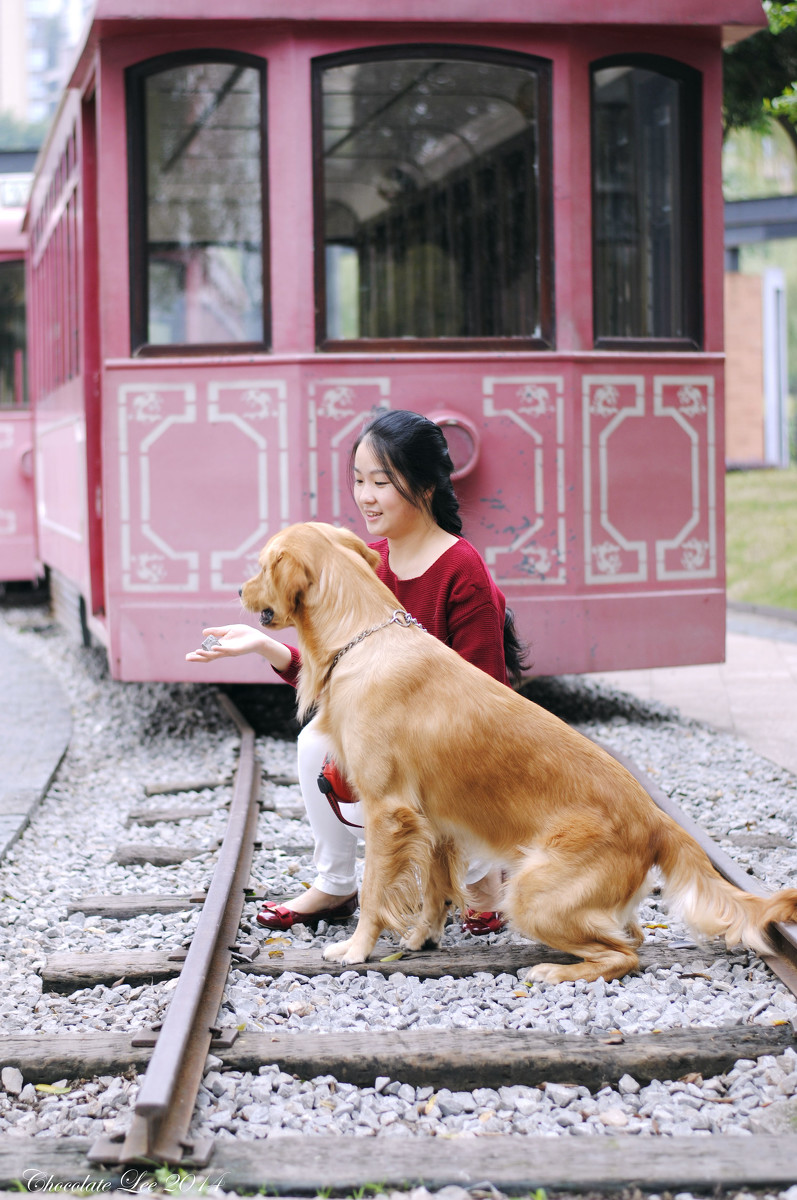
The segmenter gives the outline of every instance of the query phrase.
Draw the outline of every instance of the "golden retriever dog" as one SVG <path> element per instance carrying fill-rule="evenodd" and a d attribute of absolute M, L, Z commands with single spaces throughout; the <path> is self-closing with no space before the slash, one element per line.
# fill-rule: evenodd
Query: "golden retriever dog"
<path fill-rule="evenodd" d="M 699 934 L 767 953 L 769 923 L 797 919 L 797 888 L 763 899 L 741 891 L 722 879 L 694 840 L 658 808 L 629 772 L 604 751 L 549 712 L 502 685 L 417 626 L 393 618 L 398 601 L 373 572 L 379 557 L 351 532 L 318 522 L 288 527 L 272 537 L 260 555 L 260 570 L 242 589 L 243 604 L 271 628 L 295 627 L 303 660 L 298 689 L 299 715 L 314 707 L 340 767 L 363 804 L 366 855 L 358 924 L 352 937 L 326 947 L 325 958 L 351 964 L 367 960 L 384 928 L 403 934 L 401 945 L 411 951 L 436 945 L 441 938 L 449 904 L 463 904 L 461 881 L 469 856 L 487 857 L 508 874 L 502 906 L 518 933 L 583 960 L 574 964 L 540 964 L 526 978 L 544 981 L 615 979 L 636 968 L 642 936 L 635 909 L 650 887 L 649 873 L 659 867 L 671 909 Z"/>

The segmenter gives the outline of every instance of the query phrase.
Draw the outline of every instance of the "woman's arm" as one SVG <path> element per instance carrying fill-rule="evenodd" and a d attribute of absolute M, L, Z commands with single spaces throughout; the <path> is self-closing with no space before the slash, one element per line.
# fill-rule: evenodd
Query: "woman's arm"
<path fill-rule="evenodd" d="M 219 640 L 208 648 L 200 647 L 186 655 L 186 661 L 206 663 L 217 659 L 253 653 L 260 654 L 276 671 L 283 672 L 289 669 L 293 661 L 293 655 L 291 649 L 263 632 L 245 624 L 237 624 L 221 627 L 211 627 L 203 630 L 203 638 L 214 637 Z"/>

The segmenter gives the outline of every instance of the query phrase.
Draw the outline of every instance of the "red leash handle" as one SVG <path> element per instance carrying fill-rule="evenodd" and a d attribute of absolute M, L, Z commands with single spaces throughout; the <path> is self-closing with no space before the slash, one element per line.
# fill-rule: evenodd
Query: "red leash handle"
<path fill-rule="evenodd" d="M 356 828 L 364 827 L 348 820 L 341 814 L 340 805 L 357 803 L 357 799 L 351 793 L 348 783 L 339 770 L 334 760 L 327 755 L 318 778 L 318 788 L 326 797 L 335 815 L 340 822 L 348 826 Z"/>

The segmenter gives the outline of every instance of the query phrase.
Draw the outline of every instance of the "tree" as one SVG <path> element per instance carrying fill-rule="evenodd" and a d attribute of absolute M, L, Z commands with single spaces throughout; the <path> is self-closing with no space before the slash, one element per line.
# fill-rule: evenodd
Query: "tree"
<path fill-rule="evenodd" d="M 775 119 L 787 134 L 797 155 L 797 3 L 792 0 L 762 0 L 769 26 L 725 51 L 724 58 L 723 128 L 725 136 L 732 130 L 747 127 L 764 130 L 768 119 Z"/>

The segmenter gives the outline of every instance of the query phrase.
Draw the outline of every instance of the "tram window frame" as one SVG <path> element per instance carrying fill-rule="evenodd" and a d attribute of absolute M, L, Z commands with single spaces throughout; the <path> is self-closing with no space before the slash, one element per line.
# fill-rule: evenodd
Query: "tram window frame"
<path fill-rule="evenodd" d="M 0 321 L 0 333 L 8 340 L 5 349 L 0 345 L 0 414 L 30 409 L 27 379 L 27 295 L 26 262 L 24 256 L 14 257 L 10 255 L 0 257 L 0 318 L 5 317 L 5 322 Z M 14 292 L 21 296 L 21 303 L 13 303 L 14 297 L 4 306 L 3 289 L 8 289 L 9 294 Z"/>
<path fill-rule="evenodd" d="M 314 276 L 316 315 L 316 348 L 326 352 L 395 352 L 462 350 L 472 351 L 516 349 L 551 350 L 555 348 L 555 313 L 553 235 L 552 60 L 534 55 L 471 44 L 415 43 L 371 47 L 318 56 L 312 60 L 313 179 L 314 193 Z M 323 80 L 326 69 L 351 65 L 408 59 L 471 62 L 518 68 L 536 76 L 537 98 L 537 184 L 536 207 L 537 218 L 538 322 L 539 334 L 499 335 L 416 336 L 411 335 L 331 337 L 327 334 L 326 202 L 324 169 Z"/>
<path fill-rule="evenodd" d="M 271 347 L 271 301 L 269 239 L 269 215 L 267 62 L 263 58 L 237 51 L 210 49 L 181 51 L 154 57 L 135 64 L 126 70 L 127 149 L 129 209 L 130 315 L 131 354 L 141 357 L 235 355 L 269 351 Z M 152 260 L 148 236 L 148 221 L 146 119 L 146 83 L 153 76 L 167 71 L 203 64 L 229 65 L 255 70 L 259 76 L 259 118 L 261 207 L 262 339 L 230 342 L 149 342 L 149 268 Z"/>
<path fill-rule="evenodd" d="M 676 59 L 644 53 L 609 55 L 590 63 L 591 195 L 593 309 L 593 340 L 596 349 L 615 351 L 686 351 L 702 349 L 704 335 L 702 161 L 702 72 Z M 599 327 L 600 297 L 607 287 L 599 275 L 597 190 L 600 152 L 597 125 L 596 76 L 598 72 L 613 67 L 637 69 L 660 75 L 679 85 L 678 123 L 680 179 L 678 192 L 680 215 L 678 226 L 680 241 L 679 269 L 680 279 L 679 294 L 683 334 L 659 336 L 647 334 L 637 337 L 601 331 Z"/>

